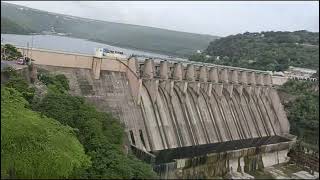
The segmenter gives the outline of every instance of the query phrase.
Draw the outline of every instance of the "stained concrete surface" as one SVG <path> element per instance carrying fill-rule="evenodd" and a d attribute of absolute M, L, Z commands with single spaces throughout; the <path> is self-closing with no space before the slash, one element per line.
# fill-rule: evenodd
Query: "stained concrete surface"
<path fill-rule="evenodd" d="M 257 171 L 253 173 L 250 173 L 251 175 L 255 177 L 255 179 L 319 179 L 319 172 L 314 172 L 313 176 L 310 172 L 308 172 L 306 168 L 302 168 L 297 166 L 297 165 L 289 163 L 283 163 L 285 164 L 281 164 L 268 167 L 264 168 L 263 171 Z"/>

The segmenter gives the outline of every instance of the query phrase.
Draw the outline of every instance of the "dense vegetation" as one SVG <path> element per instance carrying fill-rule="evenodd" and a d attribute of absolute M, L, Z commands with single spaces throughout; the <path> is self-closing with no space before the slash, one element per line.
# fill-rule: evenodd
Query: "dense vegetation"
<path fill-rule="evenodd" d="M 21 52 L 18 51 L 15 46 L 14 46 L 10 44 L 4 44 L 6 45 L 1 45 L 1 60 L 6 60 L 11 61 L 16 60 L 21 57 L 22 57 L 22 56 Z"/>
<path fill-rule="evenodd" d="M 15 72 L 9 71 L 12 75 L 8 82 L 6 82 L 4 86 L 11 89 L 4 91 L 6 99 L 1 96 L 1 130 L 7 134 L 1 134 L 2 141 L 1 146 L 2 149 L 1 158 L 7 161 L 1 161 L 1 173 L 3 177 L 8 176 L 13 168 L 17 172 L 9 177 L 19 176 L 24 178 L 31 177 L 54 178 L 66 177 L 83 178 L 115 178 L 119 179 L 140 178 L 152 178 L 156 176 L 152 170 L 151 166 L 139 160 L 131 154 L 126 154 L 124 148 L 124 131 L 122 126 L 119 121 L 107 113 L 97 111 L 94 106 L 86 103 L 83 97 L 72 96 L 68 93 L 69 85 L 67 78 L 63 75 L 55 75 L 49 74 L 45 71 L 39 71 L 38 77 L 40 81 L 47 86 L 47 91 L 43 97 L 36 97 L 34 88 L 28 87 L 28 84 Z M 12 155 L 21 149 L 26 152 L 22 154 L 26 157 L 14 156 Z M 21 147 L 17 151 L 7 150 L 6 146 L 13 148 L 16 146 Z M 13 102 L 12 98 L 20 98 L 21 104 Z M 21 167 L 30 166 L 22 172 Z M 24 138 L 22 139 L 14 139 L 7 136 Z M 19 113 L 14 114 L 17 110 L 15 107 L 19 109 Z M 40 148 L 41 153 L 37 152 L 37 148 Z M 23 97 L 27 97 L 30 104 Z M 14 92 L 9 97 L 10 91 Z M 47 154 L 48 158 L 42 158 Z M 64 169 L 58 172 L 55 172 L 62 168 Z M 13 121 L 20 118 L 20 121 Z M 74 154 L 67 154 L 71 151 Z M 29 162 L 34 164 L 29 166 Z M 21 129 L 27 127 L 27 130 Z M 58 143 L 54 147 L 54 143 Z"/>
<path fill-rule="evenodd" d="M 53 119 L 41 115 L 29 109 L 29 102 L 24 99 L 25 95 L 30 93 L 28 89 L 25 93 L 23 87 L 29 89 L 21 77 L 15 77 L 14 81 L 9 80 L 8 83 L 1 87 L 1 178 L 63 178 L 74 177 L 80 171 L 89 167 L 91 163 L 89 156 L 85 154 L 84 148 L 75 135 L 72 128 L 65 126 Z"/>
<path fill-rule="evenodd" d="M 59 120 L 62 123 L 78 129 L 78 137 L 80 141 L 84 146 L 88 155 L 91 157 L 93 165 L 86 172 L 82 177 L 85 178 L 150 178 L 156 175 L 152 171 L 151 167 L 137 159 L 131 155 L 125 156 L 123 149 L 123 145 L 124 131 L 118 120 L 114 118 L 110 114 L 103 112 L 99 112 L 91 105 L 86 103 L 82 97 L 72 96 L 66 92 L 69 88 L 67 79 L 62 75 L 53 76 L 44 72 L 39 74 L 39 78 L 43 83 L 48 85 L 49 89 L 48 94 L 39 103 L 34 105 L 34 109 L 49 117 Z"/>
<path fill-rule="evenodd" d="M 290 80 L 281 86 L 279 90 L 280 92 L 281 98 L 285 107 L 290 124 L 291 133 L 298 136 L 298 138 L 310 144 L 317 145 L 319 144 L 319 97 L 318 82 L 302 81 L 298 81 Z"/>
<path fill-rule="evenodd" d="M 1 17 L 1 33 L 19 34 L 28 34 L 33 32 L 33 31 L 23 27 L 18 24 L 17 24 L 9 19 L 4 17 Z"/>
<path fill-rule="evenodd" d="M 193 53 L 197 50 L 206 48 L 209 44 L 209 42 L 217 38 L 216 36 L 205 35 L 181 32 L 149 27 L 116 23 L 111 22 L 101 21 L 69 16 L 47 12 L 1 2 L 1 17 L 9 20 L 31 31 L 38 33 L 45 31 L 53 31 L 60 33 L 64 33 L 74 37 L 93 40 L 94 41 L 105 43 L 116 46 L 143 50 L 179 56 L 187 56 Z M 10 31 L 1 26 L 1 33 L 16 33 L 16 30 Z"/>
<path fill-rule="evenodd" d="M 228 36 L 211 42 L 205 52 L 201 54 L 195 54 L 189 58 L 195 61 L 201 61 L 232 66 L 263 70 L 280 71 L 286 70 L 290 66 L 304 67 L 314 69 L 319 68 L 319 33 L 315 33 L 306 31 L 284 32 L 272 32 L 251 33 L 247 33 Z M 206 55 L 212 56 L 207 58 Z"/>
<path fill-rule="evenodd" d="M 10 67 L 6 67 L 6 68 L 2 70 L 3 75 L 4 75 L 10 78 L 9 79 L 4 85 L 6 87 L 13 88 L 19 92 L 21 96 L 30 103 L 32 103 L 35 93 L 35 88 L 29 86 L 28 82 L 19 74 L 12 68 Z"/>

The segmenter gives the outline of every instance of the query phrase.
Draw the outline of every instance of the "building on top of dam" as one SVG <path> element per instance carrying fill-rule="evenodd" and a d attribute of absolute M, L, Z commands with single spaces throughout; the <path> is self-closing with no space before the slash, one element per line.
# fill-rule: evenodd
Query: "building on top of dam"
<path fill-rule="evenodd" d="M 132 150 L 137 156 L 153 164 L 155 170 L 161 178 L 211 178 L 224 175 L 229 172 L 238 172 L 245 173 L 287 161 L 287 153 L 295 138 L 289 134 L 290 126 L 277 92 L 273 86 L 272 76 L 268 72 L 232 67 L 186 61 L 172 61 L 156 59 L 139 60 L 133 56 L 128 59 L 120 59 L 116 57 L 104 57 L 98 58 L 93 56 L 33 49 L 32 56 L 37 67 L 46 69 L 56 73 L 61 73 L 66 75 L 70 82 L 70 93 L 83 96 L 90 102 L 96 105 L 98 110 L 112 112 L 124 124 Z"/>

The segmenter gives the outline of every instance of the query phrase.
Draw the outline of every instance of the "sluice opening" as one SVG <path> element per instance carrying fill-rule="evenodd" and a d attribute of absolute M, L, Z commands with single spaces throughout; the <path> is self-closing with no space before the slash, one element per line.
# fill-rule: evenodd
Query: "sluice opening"
<path fill-rule="evenodd" d="M 145 148 L 146 148 L 146 146 L 143 135 L 141 128 L 139 131 L 140 138 L 142 143 Z"/>
<path fill-rule="evenodd" d="M 251 174 L 258 170 L 262 170 L 263 168 L 282 163 L 286 161 L 288 150 L 294 141 L 291 136 L 275 136 L 272 136 L 256 138 L 237 140 L 215 143 L 192 146 L 181 147 L 149 152 L 141 150 L 134 146 L 131 147 L 136 156 L 148 163 L 152 164 L 155 172 L 163 179 L 179 178 L 186 179 L 191 178 L 202 179 L 207 178 L 228 177 L 238 173 L 252 178 Z"/>
<path fill-rule="evenodd" d="M 147 162 L 152 164 L 155 172 L 162 178 L 168 179 L 173 178 L 181 178 L 185 179 L 192 178 L 206 178 L 225 177 L 232 172 L 245 174 L 254 172 L 268 166 L 281 163 L 285 161 L 286 154 L 293 141 L 290 137 L 276 136 L 269 136 L 267 137 L 255 138 L 229 141 L 223 142 L 191 146 L 174 148 L 157 151 L 144 152 L 139 152 L 139 156 Z"/>
<path fill-rule="evenodd" d="M 154 151 L 150 153 L 157 155 L 156 156 L 156 164 L 158 164 L 172 162 L 176 159 L 180 159 L 189 158 L 193 157 L 200 156 L 212 153 L 218 153 L 243 149 L 255 147 L 256 148 L 260 147 L 264 145 L 276 144 L 284 142 L 290 142 L 291 140 L 287 138 L 280 136 L 271 136 L 267 137 L 256 138 L 237 140 L 207 144 L 200 145 L 194 146 L 179 147 L 177 148 L 167 149 L 159 151 Z"/>
<path fill-rule="evenodd" d="M 130 136 L 132 144 L 135 145 L 136 144 L 135 141 L 134 137 L 133 132 L 134 131 L 130 130 Z"/>

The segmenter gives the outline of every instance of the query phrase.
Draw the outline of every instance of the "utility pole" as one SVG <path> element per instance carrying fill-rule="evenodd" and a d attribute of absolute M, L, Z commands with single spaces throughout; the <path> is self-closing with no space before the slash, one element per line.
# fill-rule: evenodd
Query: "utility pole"
<path fill-rule="evenodd" d="M 30 64 L 31 62 L 32 57 L 32 53 L 33 49 L 32 51 L 33 47 L 33 39 L 34 35 L 32 35 L 31 49 L 30 60 Z"/>
<path fill-rule="evenodd" d="M 26 56 L 28 59 L 29 55 L 29 42 L 27 42 L 27 54 Z"/>

